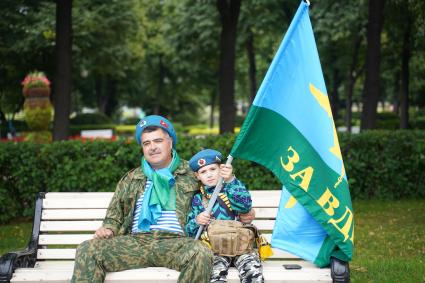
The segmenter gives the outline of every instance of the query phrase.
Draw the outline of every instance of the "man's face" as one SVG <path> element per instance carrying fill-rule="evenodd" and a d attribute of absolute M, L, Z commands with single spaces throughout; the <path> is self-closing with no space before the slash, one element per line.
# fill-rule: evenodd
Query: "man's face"
<path fill-rule="evenodd" d="M 218 182 L 220 174 L 220 169 L 218 164 L 211 164 L 203 167 L 198 170 L 195 174 L 198 180 L 200 180 L 204 185 L 211 186 L 216 186 Z"/>
<path fill-rule="evenodd" d="M 172 159 L 172 154 L 171 156 L 172 148 L 172 140 L 169 135 L 163 129 L 158 129 L 152 132 L 143 132 L 141 136 L 141 142 L 142 146 L 143 154 L 147 162 L 155 169 L 159 169 L 167 167 L 170 163 Z"/>

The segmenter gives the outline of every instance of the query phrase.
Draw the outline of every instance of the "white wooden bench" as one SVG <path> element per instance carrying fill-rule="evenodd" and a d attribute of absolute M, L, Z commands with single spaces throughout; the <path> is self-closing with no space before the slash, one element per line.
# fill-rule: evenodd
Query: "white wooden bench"
<path fill-rule="evenodd" d="M 69 282 L 72 276 L 76 246 L 84 240 L 91 239 L 95 230 L 100 227 L 113 193 L 101 192 L 95 193 L 40 193 L 36 203 L 34 223 L 31 240 L 25 251 L 7 254 L 0 258 L 0 282 L 56 282 L 54 283 Z M 263 271 L 266 282 L 332 282 L 329 268 L 317 268 L 311 263 L 304 261 L 289 253 L 274 248 L 274 255 L 265 262 Z M 270 241 L 270 239 L 280 199 L 280 191 L 251 191 L 256 217 L 254 223 Z M 119 272 L 108 273 L 105 282 L 177 282 L 178 272 L 170 269 L 157 267 L 130 270 Z M 240 282 L 235 268 L 231 268 L 228 276 L 229 282 Z M 298 270 L 286 270 L 281 264 L 297 264 L 303 267 Z"/>

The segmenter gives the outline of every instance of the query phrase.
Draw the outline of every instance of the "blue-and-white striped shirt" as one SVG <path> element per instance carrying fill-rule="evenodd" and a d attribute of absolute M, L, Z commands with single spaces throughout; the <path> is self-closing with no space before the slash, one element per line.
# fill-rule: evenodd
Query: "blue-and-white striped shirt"
<path fill-rule="evenodd" d="M 150 227 L 151 230 L 161 230 L 171 232 L 179 233 L 183 233 L 182 228 L 178 220 L 175 210 L 170 211 L 162 211 L 161 215 L 158 219 L 156 224 L 152 224 Z M 142 203 L 143 203 L 144 194 L 143 193 L 137 201 L 134 215 L 132 229 L 132 233 L 136 233 L 141 232 L 138 228 L 138 220 L 140 215 Z M 146 190 L 150 186 L 152 182 L 148 179 L 145 188 Z"/>

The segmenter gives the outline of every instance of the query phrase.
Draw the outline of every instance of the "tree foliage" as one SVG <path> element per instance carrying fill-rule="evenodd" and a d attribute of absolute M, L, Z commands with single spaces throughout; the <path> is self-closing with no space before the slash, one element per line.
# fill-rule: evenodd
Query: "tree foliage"
<path fill-rule="evenodd" d="M 216 112 L 218 104 L 220 59 L 220 36 L 221 30 L 220 14 L 214 0 L 195 1 L 183 0 L 152 1 L 142 0 L 117 1 L 80 0 L 73 1 L 72 90 L 72 111 L 79 113 L 84 106 L 97 108 L 103 113 L 114 118 L 120 105 L 141 106 L 147 114 L 158 113 L 187 124 L 202 123 L 215 120 L 205 108 L 208 104 Z M 367 34 L 369 0 L 351 1 L 336 1 L 325 0 L 311 2 L 310 14 L 333 112 L 335 119 L 344 119 L 349 128 L 352 123 L 351 105 L 362 108 L 362 94 L 368 67 L 365 63 L 368 43 Z M 55 85 L 55 1 L 5 0 L 0 2 L 2 17 L 0 24 L 0 118 L 3 124 L 22 108 L 22 100 L 20 82 L 28 71 L 43 70 Z M 412 0 L 385 0 L 380 52 L 381 58 L 380 70 L 377 79 L 381 86 L 376 97 L 380 103 L 384 101 L 392 103 L 394 112 L 405 118 L 408 108 L 425 107 L 425 81 L 423 77 L 425 62 L 425 2 Z M 232 101 L 249 105 L 254 96 L 298 6 L 298 1 L 255 0 L 241 2 L 239 17 L 236 30 L 234 96 Z M 376 107 L 372 105 L 370 112 L 377 112 Z M 221 123 L 229 118 L 224 115 Z"/>

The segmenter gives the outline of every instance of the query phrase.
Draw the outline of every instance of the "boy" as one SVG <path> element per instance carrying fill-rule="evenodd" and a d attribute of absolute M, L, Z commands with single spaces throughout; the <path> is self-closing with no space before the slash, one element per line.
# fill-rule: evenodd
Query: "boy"
<path fill-rule="evenodd" d="M 220 152 L 210 149 L 206 149 L 199 152 L 192 157 L 189 162 L 189 166 L 195 173 L 196 177 L 202 184 L 199 193 L 195 194 L 192 200 L 192 209 L 189 213 L 185 229 L 188 234 L 194 238 L 200 225 L 207 225 L 212 219 L 225 220 L 238 220 L 238 213 L 247 213 L 252 208 L 252 202 L 250 194 L 243 184 L 232 174 L 233 170 L 232 166 L 221 164 L 222 156 Z M 214 255 L 213 269 L 210 282 L 227 282 L 228 269 L 232 262 L 238 270 L 241 282 L 264 282 L 261 263 L 258 253 L 254 250 L 253 252 L 233 257 Z M 218 182 L 220 175 L 224 180 L 223 187 L 210 216 L 204 211 Z"/>

